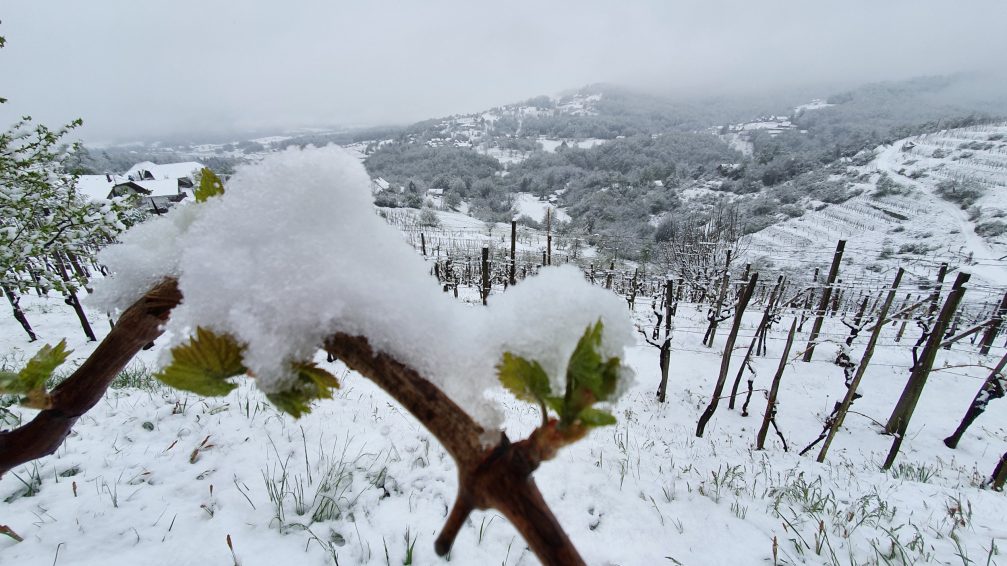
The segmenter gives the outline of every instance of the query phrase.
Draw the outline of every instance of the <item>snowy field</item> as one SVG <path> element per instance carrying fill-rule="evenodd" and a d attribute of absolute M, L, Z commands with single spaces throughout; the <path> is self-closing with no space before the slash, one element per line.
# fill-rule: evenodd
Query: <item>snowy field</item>
<path fill-rule="evenodd" d="M 564 209 L 553 206 L 549 203 L 542 200 L 529 193 L 516 193 L 514 205 L 518 215 L 526 215 L 534 220 L 544 224 L 547 209 L 552 209 L 553 219 L 558 221 L 569 222 L 571 219 Z"/>
<path fill-rule="evenodd" d="M 676 320 L 669 401 L 660 406 L 652 396 L 658 380 L 657 350 L 643 343 L 628 351 L 628 361 L 637 373 L 636 383 L 617 405 L 618 425 L 597 429 L 534 474 L 547 500 L 589 564 L 809 564 L 998 563 L 991 545 L 1005 547 L 1007 510 L 1002 494 L 976 488 L 1007 448 L 1007 415 L 997 407 L 979 418 L 954 452 L 940 442 L 954 429 L 986 372 L 978 364 L 992 365 L 1003 349 L 984 359 L 959 347 L 941 354 L 937 365 L 960 366 L 933 373 L 892 474 L 878 471 L 890 443 L 873 421 L 885 421 L 908 374 L 909 350 L 894 347 L 893 329 L 886 330 L 856 402 L 824 465 L 793 453 L 819 434 L 822 419 L 843 391 L 841 370 L 829 363 L 836 347 L 821 345 L 812 364 L 790 363 L 783 378 L 778 421 L 791 452 L 771 433 L 765 451 L 752 450 L 764 407 L 764 390 L 777 365 L 787 318 L 774 329 L 767 358 L 759 358 L 751 415 L 745 419 L 722 403 L 703 439 L 694 437 L 696 419 L 709 400 L 726 330 L 712 350 L 700 345 L 704 322 L 694 306 L 682 305 Z M 279 413 L 247 382 L 225 398 L 203 399 L 168 389 L 149 380 L 162 341 L 136 359 L 132 373 L 80 422 L 56 455 L 20 467 L 0 480 L 0 521 L 25 539 L 22 543 L 0 536 L 0 562 L 7 564 L 266 564 L 294 560 L 301 564 L 410 564 L 440 564 L 431 547 L 456 492 L 453 461 L 417 422 L 368 381 L 330 365 L 345 383 L 334 400 L 319 403 L 313 413 L 298 421 Z M 494 513 L 475 513 L 463 530 L 450 557 L 457 564 L 533 564 L 537 563 L 508 522 Z M 94 347 L 84 341 L 71 311 L 59 299 L 24 298 L 27 313 L 45 342 L 67 337 L 77 362 Z M 16 366 L 35 351 L 12 318 L 0 321 L 6 367 Z M 523 438 L 540 419 L 536 408 L 495 393 L 506 409 L 508 435 Z M 754 312 L 745 319 L 738 345 L 746 346 L 758 318 Z M 7 427 L 30 419 L 33 411 L 12 407 Z M 648 299 L 640 299 L 636 319 L 647 325 Z M 107 328 L 101 313 L 89 312 L 96 328 Z M 463 289 L 462 299 L 476 300 L 471 290 Z"/>

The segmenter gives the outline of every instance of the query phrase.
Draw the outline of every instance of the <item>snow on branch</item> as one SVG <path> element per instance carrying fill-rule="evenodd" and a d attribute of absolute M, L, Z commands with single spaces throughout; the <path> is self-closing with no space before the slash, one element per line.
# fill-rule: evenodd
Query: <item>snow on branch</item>
<path fill-rule="evenodd" d="M 123 308 L 150 286 L 165 277 L 176 277 L 184 299 L 167 325 L 175 344 L 186 341 L 199 327 L 231 336 L 244 347 L 244 365 L 256 376 L 258 386 L 268 393 L 283 391 L 296 383 L 290 364 L 310 360 L 326 337 L 335 332 L 366 336 L 372 347 L 419 371 L 483 425 L 492 428 L 501 421 L 495 406 L 483 394 L 497 385 L 495 367 L 504 352 L 538 361 L 553 380 L 553 389 L 562 390 L 566 364 L 585 328 L 601 319 L 605 328 L 600 354 L 621 357 L 623 348 L 633 343 L 631 325 L 618 298 L 592 286 L 572 267 L 551 268 L 491 300 L 487 309 L 472 308 L 444 295 L 421 258 L 403 240 L 400 233 L 374 214 L 367 174 L 358 160 L 338 148 L 287 150 L 239 170 L 228 182 L 225 194 L 194 206 L 180 207 L 123 235 L 122 243 L 104 250 L 100 258 L 114 275 L 96 287 L 97 304 L 107 309 Z M 629 369 L 621 367 L 620 392 L 628 386 Z"/>

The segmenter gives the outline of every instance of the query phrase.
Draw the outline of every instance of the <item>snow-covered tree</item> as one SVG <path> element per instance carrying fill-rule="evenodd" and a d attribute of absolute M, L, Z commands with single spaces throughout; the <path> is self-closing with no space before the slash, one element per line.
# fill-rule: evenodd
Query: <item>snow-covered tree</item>
<path fill-rule="evenodd" d="M 33 341 L 34 335 L 18 304 L 18 296 L 33 287 L 41 293 L 54 290 L 65 295 L 81 316 L 82 312 L 76 299 L 76 291 L 87 282 L 87 267 L 97 250 L 125 228 L 120 216 L 126 211 L 125 204 L 115 201 L 96 203 L 85 200 L 75 190 L 77 177 L 66 172 L 65 162 L 76 146 L 68 146 L 63 140 L 68 133 L 82 124 L 80 118 L 56 130 L 36 123 L 27 115 L 0 135 L 0 284 L 18 319 Z M 85 331 L 92 337 L 84 318 Z"/>
<path fill-rule="evenodd" d="M 63 165 L 69 150 L 61 141 L 68 132 L 81 124 L 80 119 L 56 130 L 32 122 L 30 117 L 25 117 L 8 130 L 0 134 L 0 284 L 17 312 L 17 296 L 33 288 L 43 293 L 52 290 L 63 294 L 74 303 L 77 290 L 86 284 L 89 265 L 98 249 L 115 238 L 125 227 L 121 218 L 127 208 L 124 204 L 114 201 L 99 203 L 87 201 L 75 191 L 76 177 L 67 173 Z M 19 319 L 33 338 L 23 314 Z"/>

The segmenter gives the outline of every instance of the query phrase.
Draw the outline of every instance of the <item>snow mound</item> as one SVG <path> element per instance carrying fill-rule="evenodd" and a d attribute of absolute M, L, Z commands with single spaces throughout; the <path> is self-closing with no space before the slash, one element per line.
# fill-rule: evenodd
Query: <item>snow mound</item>
<path fill-rule="evenodd" d="M 374 347 L 417 369 L 487 428 L 501 423 L 496 407 L 484 394 L 497 385 L 495 366 L 505 351 L 539 361 L 562 391 L 567 360 L 586 327 L 600 319 L 605 325 L 602 354 L 619 357 L 635 341 L 626 308 L 616 296 L 589 285 L 574 267 L 551 268 L 490 300 L 487 308 L 468 307 L 444 294 L 423 260 L 403 240 L 400 234 L 374 213 L 367 175 L 359 160 L 336 147 L 285 150 L 239 170 L 228 183 L 225 195 L 195 206 L 179 208 L 124 235 L 121 244 L 108 248 L 100 257 L 114 275 L 98 288 L 93 300 L 108 309 L 123 309 L 162 277 L 177 277 L 184 299 L 166 327 L 175 342 L 183 341 L 199 326 L 231 335 L 247 346 L 244 363 L 257 377 L 257 385 L 266 392 L 282 390 L 292 383 L 286 369 L 291 361 L 311 359 L 325 337 L 337 331 L 366 336 Z M 624 368 L 623 387 L 627 387 L 631 371 Z"/>

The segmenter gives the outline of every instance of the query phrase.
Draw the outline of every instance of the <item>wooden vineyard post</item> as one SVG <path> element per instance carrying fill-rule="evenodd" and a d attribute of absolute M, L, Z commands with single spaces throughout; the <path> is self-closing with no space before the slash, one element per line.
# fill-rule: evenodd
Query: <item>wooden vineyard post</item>
<path fill-rule="evenodd" d="M 819 269 L 815 268 L 813 275 L 812 284 L 807 290 L 807 294 L 801 311 L 801 317 L 798 326 L 798 331 L 803 333 L 803 325 L 807 318 L 813 303 L 815 293 L 815 289 L 819 274 Z"/>
<path fill-rule="evenodd" d="M 884 471 L 889 469 L 896 458 L 909 423 L 941 345 L 944 333 L 966 290 L 964 284 L 968 282 L 970 274 L 960 272 L 942 308 L 927 340 L 925 348 L 918 362 L 914 367 L 907 383 L 886 426 L 886 431 L 895 436 L 891 449 L 883 466 Z"/>
<path fill-rule="evenodd" d="M 732 388 L 729 400 L 729 409 L 733 410 L 735 406 L 737 392 L 743 375 L 750 362 L 761 335 L 763 331 L 769 322 L 779 291 L 784 279 L 781 274 L 766 304 L 766 308 L 745 355 L 740 366 L 734 382 Z M 747 416 L 747 411 L 743 411 L 743 416 Z"/>
<path fill-rule="evenodd" d="M 696 437 L 702 437 L 707 424 L 712 417 L 717 407 L 725 385 L 730 365 L 730 361 L 744 312 L 758 282 L 758 273 L 753 273 L 736 306 L 733 324 L 724 349 L 720 371 L 711 402 L 700 418 L 697 426 Z"/>
<path fill-rule="evenodd" d="M 842 287 L 843 279 L 838 279 L 836 283 L 837 287 L 832 297 L 832 302 L 831 311 L 833 316 L 837 316 L 843 296 L 843 292 Z"/>
<path fill-rule="evenodd" d="M 899 268 L 891 288 L 882 306 L 861 360 L 856 373 L 850 383 L 845 397 L 836 412 L 821 449 L 817 457 L 819 463 L 824 462 L 828 450 L 837 432 L 841 427 L 852 403 L 856 395 L 856 391 L 870 361 L 881 332 L 887 322 L 886 318 L 894 299 L 904 273 L 904 269 Z"/>
<path fill-rule="evenodd" d="M 1007 380 L 1001 375 L 1007 363 L 1007 354 L 1005 354 L 987 378 L 974 398 L 956 431 L 950 436 L 944 439 L 944 444 L 950 448 L 954 449 L 972 422 L 985 411 L 988 404 L 991 400 L 1005 397 L 1005 386 Z"/>
<path fill-rule="evenodd" d="M 424 257 L 427 256 L 426 243 L 425 239 L 425 235 L 422 231 L 420 234 L 421 252 Z"/>
<path fill-rule="evenodd" d="M 980 344 L 981 344 L 980 355 L 988 355 L 993 342 L 996 336 L 999 332 L 1002 325 L 1005 314 L 1007 314 L 1007 294 L 1006 292 L 982 338 Z"/>
<path fill-rule="evenodd" d="M 482 247 L 481 266 L 481 286 L 482 304 L 486 305 L 490 290 L 489 257 L 489 247 Z"/>
<path fill-rule="evenodd" d="M 551 259 L 552 255 L 552 244 L 551 221 L 551 207 L 546 209 L 546 229 L 547 235 L 546 258 L 545 265 L 552 265 Z"/>
<path fill-rule="evenodd" d="M 994 470 L 991 480 L 991 488 L 995 491 L 1003 491 L 1004 485 L 1007 480 L 1007 452 L 1001 458 Z"/>
<path fill-rule="evenodd" d="M 662 403 L 666 401 L 666 393 L 669 375 L 670 359 L 670 351 L 673 309 L 673 283 L 671 279 L 667 279 L 665 287 L 664 322 L 664 338 L 660 346 L 659 362 L 661 373 L 661 379 L 658 390 L 658 401 Z"/>
<path fill-rule="evenodd" d="M 511 220 L 510 252 L 509 283 L 512 286 L 516 284 L 516 244 L 517 224 L 517 220 Z"/>
<path fill-rule="evenodd" d="M 832 291 L 832 287 L 837 277 L 846 242 L 845 240 L 840 240 L 838 243 L 819 305 L 809 338 L 808 346 L 803 358 L 803 362 L 811 362 L 815 347 L 815 343 L 819 336 L 823 323 L 825 314 L 829 306 L 829 301 Z"/>
<path fill-rule="evenodd" d="M 763 421 L 757 436 L 756 449 L 763 450 L 766 438 L 770 424 L 775 424 L 776 404 L 776 400 L 781 379 L 786 367 L 789 355 L 795 336 L 797 325 L 797 316 L 792 323 L 780 362 L 768 395 L 767 406 Z M 786 444 L 784 440 L 785 449 Z"/>
<path fill-rule="evenodd" d="M 895 342 L 898 343 L 900 342 L 905 331 L 907 325 L 908 319 L 912 314 L 912 309 L 907 312 L 903 308 L 903 312 L 905 312 L 905 318 L 902 322 L 898 331 L 895 337 Z M 911 293 L 908 293 L 905 300 L 907 304 L 910 301 Z M 920 297 L 917 295 L 917 299 Z"/>
<path fill-rule="evenodd" d="M 937 311 L 938 307 L 939 299 L 942 288 L 948 269 L 948 263 L 942 263 L 938 273 L 936 286 L 932 295 L 930 306 L 927 313 L 931 315 Z"/>

